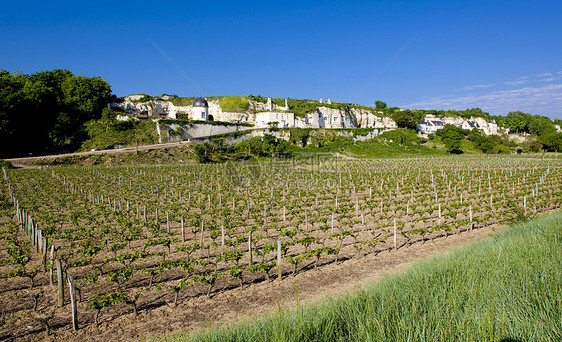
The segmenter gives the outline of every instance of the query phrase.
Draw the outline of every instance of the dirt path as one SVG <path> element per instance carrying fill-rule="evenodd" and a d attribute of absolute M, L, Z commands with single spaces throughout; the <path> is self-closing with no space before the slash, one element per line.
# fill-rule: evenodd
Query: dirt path
<path fill-rule="evenodd" d="M 91 324 L 77 332 L 72 332 L 70 324 L 54 330 L 51 339 L 73 341 L 108 341 L 153 340 L 162 338 L 166 335 L 179 335 L 184 332 L 200 329 L 213 325 L 234 323 L 264 314 L 277 312 L 279 303 L 286 308 L 294 308 L 296 304 L 296 289 L 298 285 L 300 304 L 308 304 L 316 302 L 326 297 L 332 297 L 344 294 L 379 279 L 386 274 L 402 271 L 415 262 L 428 257 L 446 253 L 467 243 L 489 235 L 502 227 L 495 225 L 472 231 L 437 239 L 432 242 L 419 243 L 390 252 L 383 252 L 376 256 L 370 255 L 363 258 L 351 259 L 336 265 L 328 265 L 312 270 L 304 271 L 295 277 L 288 276 L 282 281 L 265 282 L 216 294 L 212 299 L 201 297 L 183 301 L 176 308 L 171 304 L 140 311 L 136 319 L 131 311 L 127 314 L 111 318 L 111 312 L 103 313 L 99 330 Z M 169 304 L 174 300 L 169 291 L 163 291 L 162 295 Z M 44 337 L 44 331 L 38 335 L 27 336 L 22 339 L 37 341 L 39 336 Z"/>

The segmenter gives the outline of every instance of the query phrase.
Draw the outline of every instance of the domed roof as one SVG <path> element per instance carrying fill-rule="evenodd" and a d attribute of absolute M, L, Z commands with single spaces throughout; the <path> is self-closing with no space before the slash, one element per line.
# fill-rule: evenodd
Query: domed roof
<path fill-rule="evenodd" d="M 208 103 L 207 100 L 204 99 L 200 97 L 201 98 L 197 98 L 193 103 L 193 107 L 208 107 Z"/>

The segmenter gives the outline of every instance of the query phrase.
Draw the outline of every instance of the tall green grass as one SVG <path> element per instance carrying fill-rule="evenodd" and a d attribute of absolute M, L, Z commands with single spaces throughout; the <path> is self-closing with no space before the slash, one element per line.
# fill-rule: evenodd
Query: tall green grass
<path fill-rule="evenodd" d="M 553 215 L 513 226 L 488 238 L 470 244 L 446 255 L 420 262 L 401 273 L 385 277 L 377 283 L 337 299 L 327 299 L 317 305 L 278 312 L 269 316 L 223 328 L 216 328 L 186 336 L 185 340 L 202 341 L 562 341 L 562 211 Z"/>

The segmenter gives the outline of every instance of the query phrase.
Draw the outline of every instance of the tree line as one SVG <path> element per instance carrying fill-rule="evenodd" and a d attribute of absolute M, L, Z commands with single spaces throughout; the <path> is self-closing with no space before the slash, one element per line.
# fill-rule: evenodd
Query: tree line
<path fill-rule="evenodd" d="M 473 108 L 462 111 L 452 110 L 420 110 L 400 109 L 396 107 L 387 107 L 387 103 L 380 101 L 375 101 L 375 108 L 394 120 L 399 128 L 416 130 L 418 123 L 424 119 L 426 115 L 434 115 L 441 118 L 446 117 L 461 117 L 467 119 L 474 117 L 480 117 L 490 121 L 495 121 L 500 128 L 507 128 L 509 132 L 526 136 L 526 141 L 520 146 L 524 151 L 533 152 L 545 151 L 556 152 L 562 151 L 562 132 L 558 132 L 555 125 L 562 126 L 562 120 L 552 120 L 547 117 L 518 111 L 509 113 L 505 116 L 493 116 L 479 108 Z M 511 142 L 506 138 L 498 136 L 485 136 L 478 130 L 464 130 L 453 125 L 445 125 L 443 129 L 437 131 L 436 135 L 440 137 L 449 153 L 463 153 L 460 147 L 461 141 L 465 138 L 473 142 L 475 147 L 485 153 L 498 153 L 507 152 L 510 147 L 516 147 L 517 143 Z"/>
<path fill-rule="evenodd" d="M 75 76 L 70 70 L 56 69 L 51 71 L 42 71 L 29 75 L 16 72 L 11 73 L 5 70 L 0 70 L 0 157 L 9 157 L 36 154 L 52 153 L 75 150 L 84 141 L 88 139 L 88 135 L 84 129 L 84 123 L 90 120 L 101 118 L 102 110 L 112 98 L 110 84 L 100 77 Z"/>

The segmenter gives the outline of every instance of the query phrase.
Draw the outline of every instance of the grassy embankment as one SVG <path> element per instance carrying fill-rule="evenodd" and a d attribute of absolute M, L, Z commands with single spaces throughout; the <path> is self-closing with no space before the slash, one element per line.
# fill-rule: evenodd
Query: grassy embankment
<path fill-rule="evenodd" d="M 158 143 L 158 136 L 156 128 L 156 123 L 152 122 L 138 121 L 121 121 L 105 122 L 92 120 L 84 125 L 89 138 L 83 142 L 78 152 L 87 151 L 93 149 L 112 149 L 116 144 L 121 144 L 127 147 L 132 146 Z"/>
<path fill-rule="evenodd" d="M 412 341 L 560 341 L 562 337 L 562 211 L 553 215 L 525 223 L 517 224 L 491 237 L 468 245 L 447 255 L 420 262 L 401 273 L 385 277 L 377 283 L 340 298 L 326 300 L 316 305 L 284 311 L 254 321 L 194 334 L 187 338 L 196 341 Z"/>
<path fill-rule="evenodd" d="M 364 141 L 354 141 L 348 138 L 338 138 L 319 143 L 313 143 L 303 148 L 292 146 L 288 149 L 292 152 L 322 152 L 339 153 L 354 157 L 367 158 L 377 158 L 398 157 L 428 155 L 441 155 L 446 154 L 445 148 L 440 147 L 430 148 L 429 145 L 433 146 L 436 144 L 430 143 L 421 146 L 420 139 L 413 130 L 398 129 L 386 132 L 372 139 Z"/>

